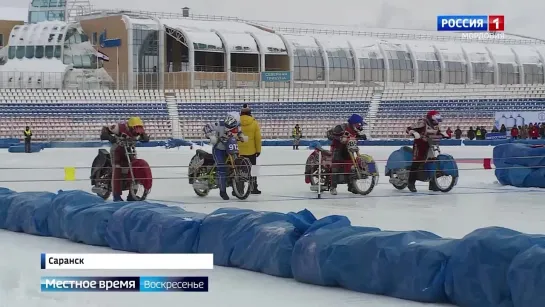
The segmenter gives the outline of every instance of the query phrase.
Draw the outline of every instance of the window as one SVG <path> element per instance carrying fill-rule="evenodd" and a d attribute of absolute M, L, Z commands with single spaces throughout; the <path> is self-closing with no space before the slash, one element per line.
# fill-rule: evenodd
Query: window
<path fill-rule="evenodd" d="M 438 60 L 418 60 L 419 80 L 420 83 L 441 83 L 441 73 L 440 64 Z"/>
<path fill-rule="evenodd" d="M 91 56 L 87 55 L 83 55 L 85 56 L 82 56 L 82 67 L 85 68 L 95 68 L 93 67 L 92 67 L 92 63 Z"/>
<path fill-rule="evenodd" d="M 62 47 L 58 45 L 56 46 L 55 47 L 54 52 L 54 56 L 56 59 L 60 59 L 62 55 Z"/>
<path fill-rule="evenodd" d="M 16 47 L 14 46 L 10 46 L 8 49 L 8 59 L 14 59 L 16 56 Z"/>
<path fill-rule="evenodd" d="M 355 72 L 353 66 L 353 59 L 351 53 L 347 50 L 340 49 L 338 50 L 327 50 L 328 57 L 329 69 L 329 75 L 330 81 L 351 82 L 355 80 Z M 351 64 L 349 68 L 349 63 Z"/>
<path fill-rule="evenodd" d="M 304 49 L 300 48 L 295 50 L 294 64 L 295 72 L 294 80 L 313 81 L 324 81 L 324 65 L 323 58 L 319 50 L 315 49 Z"/>
<path fill-rule="evenodd" d="M 360 66 L 360 80 L 365 82 L 365 81 L 369 82 L 370 81 L 384 82 L 384 60 L 382 59 L 370 58 L 372 59 L 366 58 L 359 58 Z"/>
<path fill-rule="evenodd" d="M 92 39 L 91 44 L 94 45 L 98 45 L 99 41 L 98 38 L 98 34 L 97 32 L 93 32 L 92 35 Z"/>
<path fill-rule="evenodd" d="M 40 59 L 44 57 L 44 46 L 36 46 L 35 57 L 35 58 Z"/>
<path fill-rule="evenodd" d="M 459 62 L 447 61 L 445 63 L 446 69 L 445 78 L 444 82 L 448 84 L 463 84 L 467 83 L 467 72 L 466 65 L 467 64 Z"/>
<path fill-rule="evenodd" d="M 500 84 L 518 84 L 520 83 L 519 74 L 519 68 L 517 64 L 498 63 L 499 75 L 500 80 Z"/>
<path fill-rule="evenodd" d="M 16 58 L 19 59 L 23 59 L 25 55 L 25 47 L 23 46 L 18 46 L 16 50 Z"/>
<path fill-rule="evenodd" d="M 45 49 L 45 57 L 48 59 L 52 59 L 54 54 L 54 46 L 46 46 Z"/>
<path fill-rule="evenodd" d="M 544 82 L 543 68 L 540 65 L 536 64 L 523 64 L 524 73 L 525 81 L 526 84 L 543 84 Z"/>
<path fill-rule="evenodd" d="M 25 49 L 25 56 L 27 59 L 31 59 L 34 58 L 35 50 L 35 46 L 26 46 Z"/>
<path fill-rule="evenodd" d="M 493 66 L 488 62 L 481 62 L 479 63 L 472 63 L 473 73 L 473 82 L 476 84 L 494 84 L 494 73 Z"/>
<path fill-rule="evenodd" d="M 3 47 L 4 46 L 3 41 L 3 34 L 0 33 L 0 47 Z"/>
<path fill-rule="evenodd" d="M 391 50 L 386 53 L 390 56 L 388 60 L 390 66 L 390 70 L 392 73 L 392 81 L 395 82 L 405 82 L 405 83 L 414 81 L 414 77 L 413 64 L 410 56 L 408 52 L 402 51 L 393 51 Z"/>
<path fill-rule="evenodd" d="M 63 62 L 65 65 L 69 65 L 72 64 L 72 56 L 70 55 L 66 55 L 66 53 L 63 57 Z"/>

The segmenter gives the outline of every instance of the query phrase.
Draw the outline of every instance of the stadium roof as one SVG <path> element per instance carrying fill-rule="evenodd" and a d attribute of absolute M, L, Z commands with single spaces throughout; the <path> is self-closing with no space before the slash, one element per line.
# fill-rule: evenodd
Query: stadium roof
<path fill-rule="evenodd" d="M 81 16 L 83 19 L 97 17 L 106 15 L 124 15 L 134 17 L 144 17 L 174 20 L 206 21 L 211 22 L 227 21 L 231 22 L 244 23 L 258 27 L 267 31 L 275 31 L 280 33 L 284 33 L 306 35 L 318 35 L 318 34 L 335 36 L 342 35 L 351 36 L 372 37 L 380 39 L 385 39 L 438 41 L 455 41 L 468 43 L 483 42 L 482 40 L 479 41 L 462 38 L 461 34 L 456 32 L 444 32 L 438 33 L 437 31 L 425 30 L 394 29 L 382 28 L 373 28 L 354 25 L 338 25 L 272 21 L 250 20 L 246 20 L 235 17 L 190 14 L 187 18 L 183 14 L 145 11 L 138 11 L 122 9 L 94 9 L 92 13 Z M 491 39 L 486 43 L 517 45 L 540 44 L 545 44 L 545 40 L 517 35 L 504 33 L 504 39 Z"/>

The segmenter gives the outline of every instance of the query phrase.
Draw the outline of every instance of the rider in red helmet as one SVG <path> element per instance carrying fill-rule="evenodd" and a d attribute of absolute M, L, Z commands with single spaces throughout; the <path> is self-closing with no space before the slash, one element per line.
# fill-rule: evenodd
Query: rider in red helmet
<path fill-rule="evenodd" d="M 143 122 L 140 117 L 131 117 L 126 122 L 122 122 L 108 126 L 103 127 L 100 138 L 103 140 L 107 140 L 112 143 L 110 151 L 112 170 L 112 183 L 113 197 L 114 201 L 123 201 L 122 197 L 122 171 L 128 162 L 125 156 L 125 147 L 119 144 L 127 139 L 137 140 L 141 142 L 149 142 L 149 137 L 145 131 Z M 130 194 L 126 201 L 132 201 Z"/>
<path fill-rule="evenodd" d="M 442 120 L 440 113 L 434 110 L 428 112 L 425 117 L 418 120 L 414 125 L 407 127 L 406 131 L 409 135 L 414 137 L 413 150 L 413 161 L 411 165 L 408 183 L 408 189 L 412 192 L 417 192 L 415 187 L 418 171 L 423 168 L 427 159 L 434 157 L 432 150 L 431 145 L 443 138 L 449 138 L 447 132 L 441 132 L 439 125 Z M 429 190 L 434 191 L 439 191 L 433 180 L 429 182 Z"/>

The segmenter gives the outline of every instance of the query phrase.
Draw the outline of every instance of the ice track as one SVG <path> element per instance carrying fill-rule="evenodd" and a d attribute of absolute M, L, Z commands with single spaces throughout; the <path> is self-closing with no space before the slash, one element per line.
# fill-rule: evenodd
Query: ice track
<path fill-rule="evenodd" d="M 257 210 L 288 212 L 308 208 L 319 218 L 331 214 L 347 215 L 355 225 L 373 226 L 393 230 L 428 230 L 445 237 L 460 237 L 477 228 L 489 226 L 502 226 L 528 233 L 542 233 L 545 214 L 541 199 L 545 190 L 504 187 L 497 184 L 493 171 L 482 170 L 482 165 L 477 163 L 458 163 L 461 170 L 459 184 L 449 193 L 429 193 L 426 185 L 417 186 L 419 193 L 395 190 L 385 177 L 381 177 L 379 184 L 369 196 L 353 196 L 342 185 L 336 197 L 325 193 L 320 201 L 304 182 L 302 174 L 309 150 L 292 151 L 291 148 L 265 147 L 258 163 L 277 165 L 260 167 L 259 185 L 264 194 L 251 197 L 246 201 L 221 201 L 216 190 L 206 198 L 197 197 L 185 179 L 188 162 L 194 152 L 187 148 L 166 150 L 161 148 L 140 148 L 140 155 L 151 164 L 155 180 L 150 200 L 180 206 L 187 210 L 208 213 L 220 207 L 236 207 Z M 364 294 L 333 288 L 326 288 L 298 283 L 290 279 L 283 279 L 237 269 L 217 267 L 212 271 L 155 271 L 151 272 L 119 271 L 72 271 L 71 275 L 206 275 L 210 276 L 210 293 L 204 293 L 39 293 L 39 277 L 45 273 L 39 270 L 39 252 L 70 253 L 117 252 L 108 249 L 77 244 L 62 240 L 0 231 L 1 252 L 0 275 L 0 307 L 98 306 L 133 307 L 162 306 L 167 307 L 188 304 L 195 306 L 225 306 L 229 307 L 280 306 L 286 307 L 305 306 L 321 307 L 342 306 L 425 306 L 423 304 Z M 78 189 L 90 191 L 89 180 L 89 166 L 98 150 L 97 149 L 48 149 L 36 154 L 10 154 L 4 150 L 0 152 L 0 186 L 19 191 L 52 191 Z M 443 151 L 459 159 L 492 157 L 492 147 L 444 147 Z M 368 147 L 363 150 L 375 158 L 382 176 L 386 158 L 396 147 Z M 77 182 L 63 182 L 65 166 L 81 167 L 76 170 Z"/>

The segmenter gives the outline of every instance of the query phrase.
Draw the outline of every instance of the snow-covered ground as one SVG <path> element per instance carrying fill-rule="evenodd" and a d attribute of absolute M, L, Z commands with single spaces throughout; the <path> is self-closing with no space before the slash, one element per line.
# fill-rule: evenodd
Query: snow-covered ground
<path fill-rule="evenodd" d="M 285 212 L 309 209 L 318 217 L 334 214 L 347 215 L 355 225 L 375 226 L 383 229 L 400 230 L 423 229 L 448 237 L 460 237 L 477 228 L 488 226 L 503 226 L 529 233 L 542 233 L 545 220 L 545 208 L 541 203 L 545 190 L 535 189 L 519 189 L 498 185 L 492 170 L 483 170 L 479 163 L 460 163 L 461 176 L 457 186 L 449 193 L 431 193 L 422 182 L 419 194 L 395 190 L 384 176 L 372 193 L 367 196 L 354 196 L 341 187 L 337 196 L 326 194 L 319 200 L 304 182 L 304 164 L 310 150 L 291 151 L 291 148 L 265 147 L 259 160 L 260 166 L 259 185 L 264 194 L 250 197 L 247 201 L 232 200 L 227 202 L 220 199 L 216 190 L 204 199 L 196 196 L 187 182 L 187 165 L 194 152 L 187 148 L 176 149 L 148 148 L 140 149 L 140 156 L 151 164 L 155 178 L 150 200 L 180 206 L 186 210 L 209 213 L 220 207 L 235 207 Z M 190 306 L 263 307 L 273 306 L 294 307 L 368 306 L 373 307 L 398 306 L 418 306 L 422 304 L 353 292 L 334 288 L 326 288 L 298 283 L 294 281 L 236 269 L 217 267 L 211 271 L 80 271 L 53 273 L 47 275 L 115 276 L 140 275 L 173 276 L 204 275 L 210 277 L 210 293 L 41 293 L 39 289 L 39 277 L 45 274 L 39 267 L 40 252 L 69 253 L 116 252 L 105 248 L 92 247 L 61 240 L 0 231 L 0 258 L 0 307 L 62 307 L 89 306 L 106 307 Z M 20 191 L 51 191 L 77 189 L 90 191 L 89 167 L 98 149 L 48 149 L 36 154 L 12 154 L 0 151 L 0 186 Z M 443 151 L 459 159 L 492 157 L 492 147 L 443 147 Z M 375 157 L 382 175 L 388 155 L 399 147 L 368 147 L 361 150 Z M 77 180 L 70 182 L 63 181 L 66 166 L 78 168 L 76 172 Z"/>

